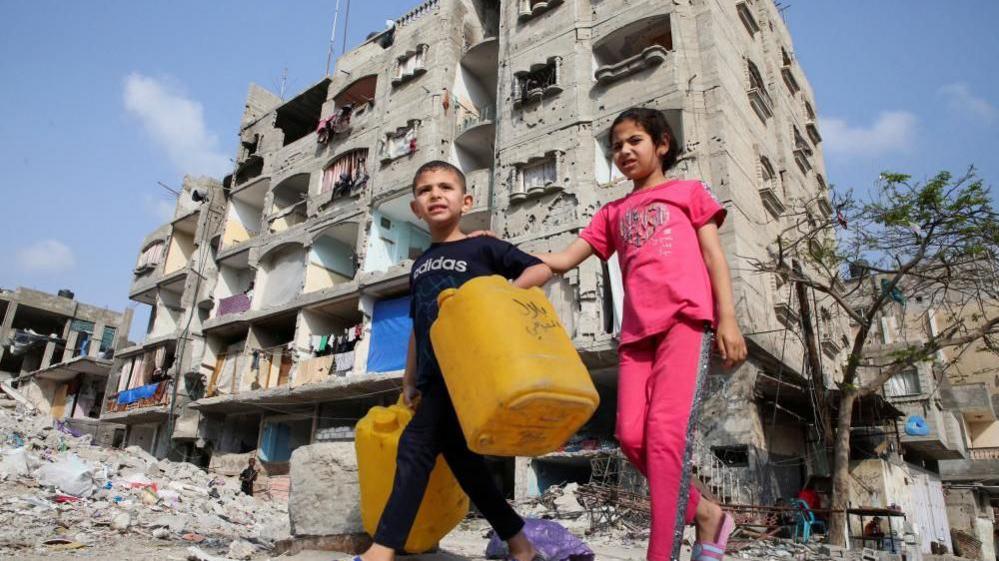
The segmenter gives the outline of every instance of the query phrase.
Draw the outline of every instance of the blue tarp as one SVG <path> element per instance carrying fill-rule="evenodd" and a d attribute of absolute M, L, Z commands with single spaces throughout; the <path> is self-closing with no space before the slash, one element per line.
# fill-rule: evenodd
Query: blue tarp
<path fill-rule="evenodd" d="M 412 321 L 409 316 L 410 302 L 410 296 L 376 302 L 374 307 L 367 370 L 374 373 L 398 371 L 405 368 L 406 356 L 410 334 L 412 330 Z"/>
<path fill-rule="evenodd" d="M 912 436 L 929 436 L 930 430 L 926 421 L 922 416 L 917 415 L 913 415 L 907 418 L 905 425 L 905 433 Z"/>
<path fill-rule="evenodd" d="M 159 385 L 160 384 L 151 384 L 149 385 L 142 386 L 129 390 L 123 391 L 118 394 L 117 401 L 118 405 L 124 405 L 132 403 L 152 397 L 155 393 Z"/>

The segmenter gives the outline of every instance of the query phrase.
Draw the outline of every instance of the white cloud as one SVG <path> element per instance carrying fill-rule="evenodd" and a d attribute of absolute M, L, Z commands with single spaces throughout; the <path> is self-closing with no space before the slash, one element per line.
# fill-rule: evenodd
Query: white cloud
<path fill-rule="evenodd" d="M 821 123 L 824 149 L 829 153 L 851 156 L 878 156 L 893 152 L 907 151 L 912 147 L 917 127 L 917 117 L 911 113 L 904 111 L 887 111 L 879 114 L 875 122 L 869 126 L 851 125 L 844 120 L 833 118 L 823 118 Z"/>
<path fill-rule="evenodd" d="M 160 222 L 172 221 L 176 206 L 176 199 L 165 200 L 164 198 L 158 198 L 146 194 L 145 203 L 146 210 Z"/>
<path fill-rule="evenodd" d="M 974 94 L 967 83 L 952 83 L 940 88 L 939 93 L 947 98 L 948 105 L 951 111 L 980 120 L 986 124 L 993 124 L 999 117 L 999 110 L 987 100 Z"/>
<path fill-rule="evenodd" d="M 64 244 L 56 240 L 41 240 L 29 246 L 17 250 L 16 259 L 22 271 L 29 273 L 61 273 L 72 269 L 75 265 L 75 258 L 71 249 Z"/>
<path fill-rule="evenodd" d="M 207 130 L 204 122 L 202 104 L 187 97 L 163 81 L 134 72 L 125 78 L 123 97 L 126 110 L 138 118 L 149 135 L 166 153 L 170 160 L 182 173 L 203 174 L 220 177 L 232 171 L 230 163 L 218 147 L 218 137 Z"/>

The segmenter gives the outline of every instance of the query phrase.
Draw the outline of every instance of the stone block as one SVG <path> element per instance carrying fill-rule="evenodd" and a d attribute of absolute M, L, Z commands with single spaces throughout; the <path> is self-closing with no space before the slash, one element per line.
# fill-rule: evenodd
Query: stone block
<path fill-rule="evenodd" d="M 321 536 L 351 534 L 363 532 L 360 510 L 360 497 L 356 456 L 353 442 L 329 442 L 299 447 L 292 454 L 290 464 L 291 489 L 288 506 L 292 536 Z"/>

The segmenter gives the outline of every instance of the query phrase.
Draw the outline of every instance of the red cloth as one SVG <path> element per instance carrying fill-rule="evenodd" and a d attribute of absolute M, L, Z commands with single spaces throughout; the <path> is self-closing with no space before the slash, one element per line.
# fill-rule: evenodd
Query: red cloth
<path fill-rule="evenodd" d="M 820 504 L 819 500 L 819 496 L 817 492 L 813 489 L 803 489 L 798 493 L 797 498 L 803 501 L 808 505 L 809 509 L 814 509 L 818 508 Z"/>

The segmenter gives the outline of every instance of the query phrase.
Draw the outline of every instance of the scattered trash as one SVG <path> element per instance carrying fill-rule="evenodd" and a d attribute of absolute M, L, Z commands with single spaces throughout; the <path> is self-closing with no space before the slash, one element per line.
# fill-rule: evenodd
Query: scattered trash
<path fill-rule="evenodd" d="M 80 457 L 74 454 L 66 454 L 52 463 L 42 465 L 35 473 L 35 478 L 40 484 L 55 487 L 67 494 L 79 497 L 89 497 L 94 491 L 92 469 Z"/>
<path fill-rule="evenodd" d="M 241 494 L 237 477 L 219 476 L 189 463 L 159 460 L 136 446 L 120 449 L 94 446 L 89 435 L 79 437 L 54 427 L 51 419 L 19 405 L 14 408 L 0 406 L 0 523 L 5 528 L 0 543 L 0 559 L 19 558 L 24 549 L 43 548 L 45 552 L 107 546 L 121 541 L 124 536 L 158 540 L 162 543 L 195 544 L 209 552 L 223 552 L 232 546 L 234 554 L 271 548 L 275 542 L 289 537 L 287 505 Z"/>
<path fill-rule="evenodd" d="M 527 538 L 544 557 L 547 561 L 595 561 L 594 552 L 579 539 L 558 523 L 554 521 L 527 518 L 523 530 Z M 509 551 L 506 544 L 494 532 L 490 532 L 490 538 L 485 553 L 486 557 L 490 559 L 509 559 Z"/>

